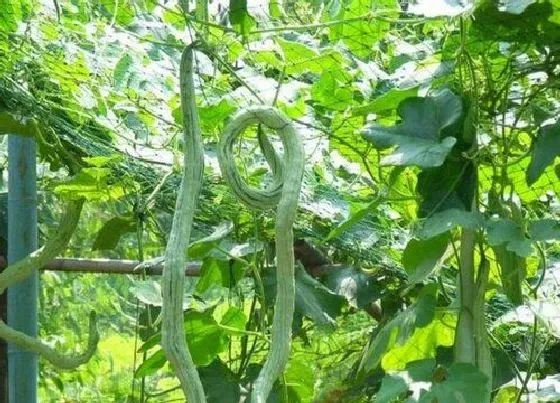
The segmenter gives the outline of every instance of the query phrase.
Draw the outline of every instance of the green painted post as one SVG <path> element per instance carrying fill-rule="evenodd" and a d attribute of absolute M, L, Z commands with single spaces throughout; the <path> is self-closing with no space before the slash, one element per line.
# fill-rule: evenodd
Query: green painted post
<path fill-rule="evenodd" d="M 34 139 L 20 136 L 10 135 L 8 141 L 8 263 L 19 260 L 37 248 L 37 203 L 36 180 L 36 145 Z M 8 379 L 9 403 L 37 403 L 37 396 L 38 359 L 35 354 L 22 350 L 15 346 L 8 345 Z M 8 288 L 8 324 L 15 329 L 23 332 L 31 336 L 37 336 L 37 315 L 38 275 L 34 274 L 24 281 Z"/>

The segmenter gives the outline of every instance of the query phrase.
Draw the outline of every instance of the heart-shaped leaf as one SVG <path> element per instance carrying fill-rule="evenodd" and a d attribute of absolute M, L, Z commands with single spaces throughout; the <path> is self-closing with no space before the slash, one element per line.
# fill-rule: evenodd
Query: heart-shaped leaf
<path fill-rule="evenodd" d="M 441 166 L 457 141 L 453 136 L 441 138 L 441 131 L 456 122 L 462 116 L 462 104 L 460 98 L 448 90 L 443 90 L 434 96 L 422 98 L 418 97 L 408 98 L 399 104 L 397 112 L 402 119 L 402 123 L 389 127 L 374 125 L 367 126 L 363 131 L 366 139 L 374 144 L 377 148 L 382 149 L 397 146 L 396 150 L 392 153 L 383 157 L 380 162 L 384 165 L 416 165 L 423 168 Z"/>

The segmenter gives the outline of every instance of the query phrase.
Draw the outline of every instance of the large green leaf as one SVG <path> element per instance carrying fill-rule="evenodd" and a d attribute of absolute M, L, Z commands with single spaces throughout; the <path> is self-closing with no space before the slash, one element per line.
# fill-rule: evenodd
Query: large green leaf
<path fill-rule="evenodd" d="M 413 334 L 415 329 L 427 326 L 432 320 L 434 316 L 436 301 L 437 285 L 433 284 L 429 284 L 423 288 L 416 303 L 400 313 L 382 328 L 376 336 L 371 341 L 366 349 L 359 365 L 359 371 L 362 373 L 367 373 L 376 369 L 387 352 L 394 347 L 404 345 Z"/>
<path fill-rule="evenodd" d="M 325 108 L 340 111 L 349 108 L 353 103 L 353 93 L 350 87 L 345 82 L 338 81 L 344 77 L 338 70 L 326 70 L 321 74 L 320 78 L 313 86 L 311 90 L 312 99 Z"/>
<path fill-rule="evenodd" d="M 310 319 L 318 325 L 330 329 L 334 328 L 335 319 L 341 312 L 342 308 L 346 305 L 346 301 L 344 297 L 338 295 L 310 276 L 302 268 L 296 268 L 295 283 L 295 299 L 294 326 L 297 328 L 301 321 L 301 317 L 305 316 Z M 276 275 L 274 270 L 267 270 L 262 278 L 265 285 L 265 294 L 270 306 L 273 302 L 276 291 Z"/>
<path fill-rule="evenodd" d="M 418 216 L 423 218 L 432 216 L 433 214 L 451 209 L 470 211 L 476 188 L 476 171 L 474 166 L 471 161 L 457 160 L 449 158 L 445 162 L 441 167 L 425 169 L 418 176 L 418 180 L 416 190 L 421 195 L 422 199 L 419 209 Z"/>
<path fill-rule="evenodd" d="M 184 327 L 187 341 L 193 360 L 197 366 L 204 366 L 209 364 L 216 359 L 219 354 L 226 350 L 229 343 L 229 337 L 233 335 L 238 335 L 243 333 L 247 320 L 244 313 L 237 307 L 231 306 L 224 314 L 218 323 L 214 317 L 214 309 L 210 309 L 203 312 L 197 312 L 191 311 L 185 315 Z M 167 361 L 165 355 L 161 349 L 155 352 L 143 363 L 136 369 L 135 377 L 147 376 L 153 374 L 163 367 Z M 153 336 L 141 346 L 140 351 L 147 351 L 161 342 L 161 331 Z"/>
<path fill-rule="evenodd" d="M 77 174 L 68 180 L 65 181 L 55 187 L 55 192 L 61 196 L 70 199 L 77 199 L 84 198 L 90 201 L 103 201 L 116 200 L 124 195 L 124 190 L 120 184 L 109 184 L 109 178 L 111 175 L 111 169 L 102 167 L 89 167 L 83 169 Z"/>
<path fill-rule="evenodd" d="M 254 26 L 256 26 L 256 22 L 254 18 L 248 11 L 247 0 L 229 0 L 229 20 L 232 25 L 238 32 L 244 36 L 248 35 Z"/>
<path fill-rule="evenodd" d="M 374 45 L 380 41 L 388 31 L 391 26 L 388 22 L 371 18 L 371 12 L 380 9 L 386 12 L 385 16 L 396 17 L 398 9 L 396 0 L 350 0 L 338 9 L 340 10 L 333 19 L 340 20 L 349 20 L 343 24 L 338 24 L 331 27 L 329 37 L 332 42 L 337 42 L 342 40 L 347 47 L 351 51 L 360 58 L 367 59 L 371 57 Z"/>
<path fill-rule="evenodd" d="M 436 365 L 435 359 L 424 359 L 408 363 L 405 370 L 389 373 L 382 381 L 381 388 L 376 396 L 375 403 L 388 403 L 402 400 L 411 395 L 419 396 L 419 400 L 406 400 L 425 403 L 442 402 L 448 403 L 483 402 L 490 386 L 488 378 L 473 365 L 465 363 L 454 363 L 448 368 Z"/>
<path fill-rule="evenodd" d="M 226 221 L 214 227 L 211 234 L 203 238 L 197 240 L 193 242 L 189 245 L 188 254 L 189 258 L 194 260 L 203 258 L 225 238 L 230 234 L 233 229 L 233 225 L 230 221 Z"/>
<path fill-rule="evenodd" d="M 446 157 L 458 140 L 451 136 L 442 138 L 442 130 L 450 126 L 460 119 L 463 111 L 461 99 L 448 90 L 443 90 L 434 96 L 422 98 L 416 97 L 406 99 L 400 103 L 397 111 L 403 122 L 391 127 L 387 127 L 376 125 L 367 126 L 363 131 L 366 139 L 371 142 L 379 149 L 384 149 L 397 146 L 397 150 L 381 159 L 381 163 L 385 165 L 416 165 L 422 167 L 437 167 L 442 165 Z"/>
<path fill-rule="evenodd" d="M 416 97 L 418 92 L 418 87 L 410 87 L 412 88 L 402 89 L 394 88 L 385 93 L 369 103 L 352 109 L 352 114 L 355 116 L 359 115 L 376 114 L 385 111 L 395 109 L 398 107 L 399 103 L 408 98 Z"/>
<path fill-rule="evenodd" d="M 131 55 L 127 52 L 123 56 L 117 63 L 113 74 L 114 82 L 116 89 L 122 89 L 126 84 L 127 78 L 129 74 L 129 70 L 133 63 L 133 59 Z"/>
<path fill-rule="evenodd" d="M 456 403 L 471 402 L 483 402 L 488 395 L 490 387 L 488 377 L 473 365 L 466 363 L 453 363 L 447 370 L 441 379 L 435 379 L 430 390 L 421 396 L 419 403 L 431 403 L 435 401 L 442 402 Z"/>
<path fill-rule="evenodd" d="M 560 121 L 558 123 L 541 127 L 532 145 L 531 157 L 531 161 L 527 169 L 526 174 L 527 183 L 530 185 L 534 184 L 544 172 L 547 167 L 554 162 L 555 158 L 560 156 Z"/>
<path fill-rule="evenodd" d="M 530 222 L 528 228 L 529 237 L 534 241 L 560 240 L 560 221 L 553 219 L 542 219 L 540 220 L 535 220 Z"/>
<path fill-rule="evenodd" d="M 128 215 L 124 216 L 116 216 L 107 221 L 98 232 L 94 241 L 92 248 L 92 250 L 112 250 L 116 248 L 121 237 L 126 234 L 136 231 L 136 221 L 132 215 Z"/>
<path fill-rule="evenodd" d="M 341 52 L 331 49 L 327 49 L 319 51 L 307 45 L 301 41 L 290 41 L 280 38 L 276 38 L 276 41 L 280 47 L 282 55 L 282 59 L 286 74 L 295 75 L 299 75 L 303 73 L 310 72 L 317 74 L 330 70 L 336 71 L 340 71 L 343 66 L 344 57 Z M 282 68 L 278 60 L 272 59 L 268 62 L 277 64 L 277 68 Z M 273 54 L 272 58 L 277 58 Z"/>
<path fill-rule="evenodd" d="M 231 116 L 237 108 L 232 102 L 226 99 L 222 99 L 219 103 L 198 108 L 198 111 L 200 120 L 201 128 L 204 134 L 212 133 L 224 123 L 225 119 Z"/>
<path fill-rule="evenodd" d="M 229 288 L 233 287 L 242 278 L 245 271 L 243 266 L 239 261 L 232 262 L 228 260 L 222 260 L 207 258 L 202 263 L 200 278 L 196 285 L 196 292 L 201 295 L 214 285 Z"/>
<path fill-rule="evenodd" d="M 520 224 L 508 219 L 499 219 L 490 221 L 487 228 L 488 232 L 488 243 L 492 246 L 504 245 L 508 251 L 514 252 L 521 257 L 527 257 L 532 252 L 531 243 L 526 237 L 523 229 Z"/>
<path fill-rule="evenodd" d="M 209 365 L 199 369 L 200 378 L 204 389 L 206 398 L 208 403 L 236 403 L 240 402 L 241 390 L 240 384 L 236 380 L 236 374 L 231 371 L 221 360 L 215 360 Z"/>
<path fill-rule="evenodd" d="M 415 233 L 420 239 L 428 239 L 452 230 L 457 227 L 472 229 L 476 229 L 481 228 L 484 224 L 484 217 L 478 212 L 473 212 L 454 208 L 438 212 L 421 222 Z"/>
<path fill-rule="evenodd" d="M 455 313 L 438 310 L 435 314 L 434 318 L 427 326 L 416 328 L 413 333 L 407 341 L 401 345 L 392 347 L 383 357 L 381 364 L 382 368 L 386 371 L 393 370 L 400 370 L 404 368 L 406 364 L 412 361 L 429 358 L 435 358 L 438 347 L 449 347 L 453 346 L 455 338 L 456 317 Z"/>
<path fill-rule="evenodd" d="M 403 253 L 402 262 L 405 269 L 408 275 L 409 283 L 414 284 L 424 281 L 441 262 L 441 260 L 445 253 L 449 240 L 448 234 L 444 233 L 435 237 L 425 240 L 411 239 L 408 243 Z"/>

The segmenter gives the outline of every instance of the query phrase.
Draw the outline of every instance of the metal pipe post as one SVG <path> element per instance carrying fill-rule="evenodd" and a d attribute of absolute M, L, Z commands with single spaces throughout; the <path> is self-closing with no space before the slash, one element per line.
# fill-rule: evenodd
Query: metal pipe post
<path fill-rule="evenodd" d="M 8 141 L 8 262 L 12 263 L 24 257 L 37 248 L 37 203 L 36 180 L 36 145 L 34 139 L 10 134 Z M 37 403 L 37 396 L 38 359 L 35 354 L 22 350 L 13 345 L 8 345 L 8 357 L 9 403 Z M 15 329 L 31 336 L 37 337 L 37 318 L 38 274 L 35 273 L 24 281 L 8 288 L 8 324 Z"/>

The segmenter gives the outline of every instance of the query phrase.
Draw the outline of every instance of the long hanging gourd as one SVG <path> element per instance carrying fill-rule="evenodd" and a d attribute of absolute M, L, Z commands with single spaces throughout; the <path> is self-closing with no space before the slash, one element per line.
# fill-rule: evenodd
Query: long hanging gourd
<path fill-rule="evenodd" d="M 293 236 L 292 228 L 295 218 L 304 168 L 304 154 L 302 145 L 295 127 L 289 118 L 275 108 L 263 106 L 259 106 L 246 109 L 237 114 L 225 129 L 218 146 L 218 158 L 222 174 L 236 196 L 249 207 L 262 210 L 270 209 L 276 206 L 276 223 L 277 289 L 272 330 L 272 342 L 267 359 L 253 387 L 252 396 L 252 403 L 265 403 L 275 381 L 282 374 L 289 357 L 295 294 Z M 235 141 L 247 127 L 256 124 L 261 124 L 277 132 L 284 146 L 284 161 L 277 156 L 269 140 L 259 133 L 259 143 L 268 163 L 273 171 L 273 186 L 263 190 L 252 189 L 243 181 L 235 165 L 232 153 L 232 148 Z"/>
<path fill-rule="evenodd" d="M 187 259 L 185 252 L 189 244 L 194 214 L 202 184 L 204 162 L 203 157 L 203 146 L 196 106 L 193 77 L 193 50 L 191 44 L 183 50 L 180 68 L 180 91 L 184 133 L 184 167 L 182 179 L 176 202 L 170 237 L 166 248 L 162 284 L 162 347 L 176 374 L 179 379 L 184 393 L 190 403 L 200 403 L 205 402 L 205 395 L 200 378 L 186 342 L 183 321 L 184 268 Z"/>
<path fill-rule="evenodd" d="M 8 287 L 23 280 L 57 256 L 67 245 L 78 223 L 84 200 L 78 200 L 69 203 L 55 236 L 42 247 L 26 257 L 11 264 L 0 274 L 0 294 L 4 292 Z M 10 343 L 42 356 L 59 368 L 68 370 L 76 368 L 89 360 L 95 352 L 99 339 L 97 329 L 95 312 L 90 312 L 89 337 L 87 347 L 83 353 L 72 355 L 62 355 L 40 340 L 18 331 L 7 325 L 4 321 L 0 319 L 0 337 Z"/>

